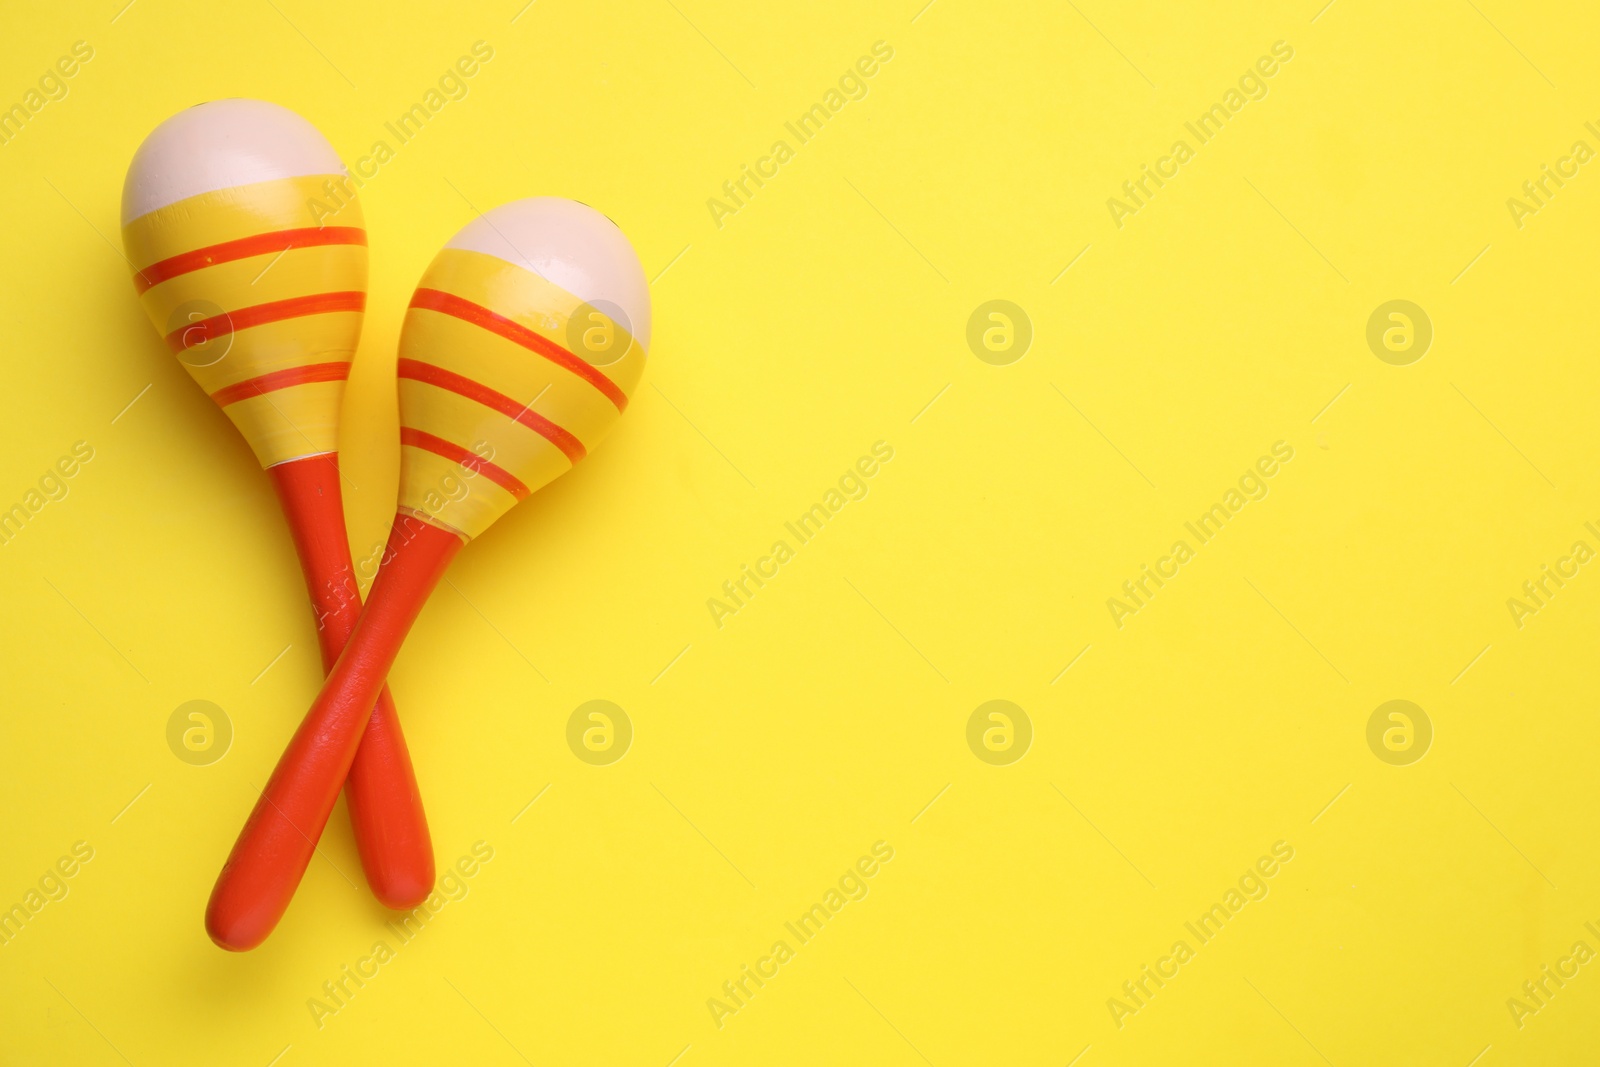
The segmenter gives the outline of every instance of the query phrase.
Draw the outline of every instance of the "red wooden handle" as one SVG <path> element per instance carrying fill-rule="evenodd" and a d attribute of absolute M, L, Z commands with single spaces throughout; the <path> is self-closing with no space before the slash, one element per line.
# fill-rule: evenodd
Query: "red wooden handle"
<path fill-rule="evenodd" d="M 420 792 L 392 698 L 386 685 L 380 691 L 345 784 L 346 799 L 363 868 L 374 895 L 386 906 L 399 910 L 414 909 L 431 893 L 435 875 L 435 862 Z M 337 455 L 325 453 L 268 467 L 288 521 L 318 624 L 318 636 L 325 672 L 332 668 L 354 629 L 362 606 L 345 528 Z"/>
<path fill-rule="evenodd" d="M 302 877 L 354 759 L 374 703 L 405 636 L 463 540 L 457 535 L 409 515 L 397 515 L 381 568 L 356 628 L 254 807 L 219 876 L 206 910 L 206 930 L 222 948 L 243 952 L 260 944 L 280 921 Z"/>

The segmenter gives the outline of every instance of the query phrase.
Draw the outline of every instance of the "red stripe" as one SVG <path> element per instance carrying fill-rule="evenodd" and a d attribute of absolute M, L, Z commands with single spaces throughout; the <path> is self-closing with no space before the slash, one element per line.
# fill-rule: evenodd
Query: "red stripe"
<path fill-rule="evenodd" d="M 454 461 L 464 468 L 481 473 L 506 490 L 517 500 L 522 500 L 530 494 L 528 487 L 508 471 L 464 448 L 446 440 L 420 430 L 402 426 L 400 433 L 401 444 L 416 447 Z"/>
<path fill-rule="evenodd" d="M 487 308 L 450 293 L 429 288 L 418 288 L 409 307 L 435 311 L 452 316 L 482 328 L 546 358 L 583 378 L 610 399 L 620 411 L 625 409 L 628 399 L 625 393 L 599 370 L 556 343 L 536 332 Z"/>
<path fill-rule="evenodd" d="M 415 360 L 402 358 L 397 363 L 397 377 L 422 382 L 457 394 L 500 412 L 544 437 L 561 450 L 573 464 L 585 457 L 586 449 L 578 438 L 569 431 L 509 397 L 477 382 L 443 368 Z"/>
<path fill-rule="evenodd" d="M 180 353 L 186 349 L 247 328 L 289 319 L 327 313 L 364 310 L 366 295 L 363 291 L 346 291 L 315 294 L 260 304 L 228 312 L 178 328 L 166 336 L 167 343 L 174 352 Z"/>
<path fill-rule="evenodd" d="M 307 227 L 267 232 L 209 246 L 162 260 L 136 272 L 134 279 L 137 292 L 141 294 L 154 286 L 172 278 L 213 265 L 296 248 L 332 245 L 368 245 L 365 229 L 354 227 Z"/>
<path fill-rule="evenodd" d="M 329 362 L 289 368 L 269 373 L 224 387 L 211 395 L 214 401 L 224 407 L 234 402 L 297 385 L 310 383 L 347 380 L 350 372 L 350 362 Z"/>

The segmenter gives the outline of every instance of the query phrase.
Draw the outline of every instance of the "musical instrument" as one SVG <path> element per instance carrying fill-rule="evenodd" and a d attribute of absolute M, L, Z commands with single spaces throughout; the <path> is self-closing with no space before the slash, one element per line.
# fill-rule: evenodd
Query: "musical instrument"
<path fill-rule="evenodd" d="M 308 864 L 360 739 L 369 711 L 409 629 L 456 552 L 522 499 L 574 466 L 617 420 L 641 379 L 650 337 L 649 283 L 629 242 L 613 222 L 587 206 L 557 198 L 535 198 L 502 205 L 468 224 L 436 255 L 410 302 L 400 340 L 398 366 L 402 464 L 397 513 L 380 568 L 357 627 L 252 812 L 217 881 L 205 916 L 212 939 L 227 949 L 250 949 L 265 939 L 282 916 Z"/>

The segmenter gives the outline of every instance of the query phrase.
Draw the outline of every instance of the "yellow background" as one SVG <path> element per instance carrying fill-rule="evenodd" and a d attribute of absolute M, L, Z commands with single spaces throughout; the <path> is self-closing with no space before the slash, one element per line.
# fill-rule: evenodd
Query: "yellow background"
<path fill-rule="evenodd" d="M 78 840 L 95 856 L 0 954 L 0 1061 L 99 1064 L 540 1063 L 1499 1064 L 1582 1063 L 1600 1038 L 1600 965 L 1590 963 L 1519 1030 L 1505 1002 L 1600 922 L 1594 687 L 1600 575 L 1592 562 L 1519 630 L 1505 603 L 1600 519 L 1593 320 L 1600 181 L 1592 162 L 1519 230 L 1505 202 L 1600 120 L 1600 20 L 1585 5 L 1494 0 L 1240 4 L 726 3 L 715 0 L 457 5 L 111 2 L 8 9 L 0 47 L 0 101 L 9 106 L 81 38 L 96 54 L 0 153 L 4 229 L 0 507 L 10 507 L 79 439 L 96 455 L 0 553 L 2 906 L 10 907 Z M 214 97 L 258 95 L 306 114 L 353 161 L 480 38 L 495 56 L 365 188 L 373 294 L 344 418 L 350 536 L 360 556 L 385 534 L 396 481 L 395 344 L 403 307 L 434 250 L 479 210 L 529 194 L 571 195 L 619 221 L 654 280 L 655 338 L 645 386 L 605 447 L 464 550 L 392 675 L 443 867 L 486 841 L 495 859 L 320 1030 L 306 1002 L 392 932 L 364 887 L 342 804 L 285 922 L 259 951 L 224 955 L 204 937 L 201 910 L 221 861 L 320 677 L 311 620 L 274 496 L 243 442 L 150 331 L 117 250 L 119 187 L 137 143 L 173 111 Z M 705 604 L 880 439 L 895 458 L 749 605 L 717 629 Z M 1121 630 L 1105 603 L 1280 439 L 1296 458 Z M 896 858 L 742 1010 L 716 1027 L 706 1004 L 879 839 Z M 1281 39 L 1295 58 L 1121 230 L 1105 203 Z M 1120 1030 L 1106 1004 L 1280 839 L 1296 857 Z M 720 229 L 705 204 L 882 39 L 895 58 Z M 589 767 L 566 747 L 567 716 L 593 698 L 626 708 L 637 737 L 620 763 Z M 1033 321 L 1032 350 L 1008 367 L 981 363 L 964 340 L 971 311 L 992 298 L 1017 302 Z M 225 708 L 237 735 L 221 762 L 190 767 L 166 747 L 168 715 L 194 698 Z M 1410 367 L 1379 362 L 1363 337 L 1374 307 L 1412 299 L 1434 323 L 1432 350 Z M 966 747 L 967 717 L 991 698 L 1025 708 L 1036 736 L 1021 762 L 991 767 Z M 1436 733 L 1420 763 L 1390 767 L 1366 746 L 1367 718 L 1391 698 L 1415 701 Z"/>

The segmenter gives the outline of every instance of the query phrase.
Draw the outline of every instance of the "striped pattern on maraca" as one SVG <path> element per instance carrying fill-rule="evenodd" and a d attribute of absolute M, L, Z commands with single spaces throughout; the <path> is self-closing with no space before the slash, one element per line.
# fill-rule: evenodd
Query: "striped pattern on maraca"
<path fill-rule="evenodd" d="M 265 466 L 336 449 L 339 410 L 361 326 L 367 286 L 366 235 L 358 203 L 351 200 L 335 219 L 340 225 L 313 226 L 308 204 L 321 196 L 329 175 L 274 179 L 196 195 L 150 212 L 123 225 L 124 243 L 146 313 L 201 387 L 227 412 Z"/>
<path fill-rule="evenodd" d="M 646 350 L 625 324 L 536 273 L 498 257 L 458 246 L 441 250 L 425 274 L 408 308 L 400 340 L 398 365 L 402 458 L 399 507 L 470 538 L 478 535 L 519 500 L 571 468 L 594 447 L 624 409 L 643 372 Z M 585 337 L 598 339 L 594 347 L 583 344 Z"/>

